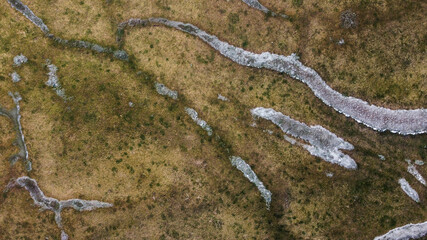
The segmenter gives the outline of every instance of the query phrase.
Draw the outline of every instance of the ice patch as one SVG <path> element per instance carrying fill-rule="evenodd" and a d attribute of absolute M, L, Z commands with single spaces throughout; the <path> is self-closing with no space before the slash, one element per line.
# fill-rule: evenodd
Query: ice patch
<path fill-rule="evenodd" d="M 198 114 L 194 109 L 186 107 L 185 110 L 187 114 L 191 117 L 194 122 L 195 122 L 207 132 L 209 136 L 211 136 L 213 132 L 212 129 L 205 121 L 198 118 Z"/>
<path fill-rule="evenodd" d="M 53 63 L 52 65 L 49 59 L 47 59 L 46 62 L 48 64 L 47 66 L 49 70 L 48 74 L 48 81 L 44 83 L 46 84 L 46 85 L 51 87 L 55 90 L 57 95 L 65 100 L 65 101 L 70 100 L 72 99 L 68 97 L 67 97 L 64 90 L 59 82 L 59 80 L 56 73 L 58 69 L 57 68 Z"/>
<path fill-rule="evenodd" d="M 407 179 L 402 178 L 398 181 L 403 191 L 412 199 L 416 202 L 419 203 L 420 201 L 418 193 L 412 188 L 406 180 Z"/>
<path fill-rule="evenodd" d="M 72 199 L 60 201 L 56 199 L 50 197 L 46 197 L 40 188 L 35 180 L 26 176 L 23 176 L 8 184 L 7 189 L 18 186 L 24 188 L 29 192 L 31 197 L 33 200 L 35 205 L 41 208 L 41 210 L 49 210 L 55 213 L 55 221 L 57 225 L 61 230 L 61 239 L 68 239 L 68 235 L 64 232 L 62 224 L 61 211 L 65 208 L 72 208 L 78 211 L 89 211 L 94 210 L 98 208 L 108 208 L 114 206 L 109 203 L 93 200 L 89 200 Z"/>
<path fill-rule="evenodd" d="M 37 26 L 46 34 L 50 31 L 49 30 L 48 28 L 41 19 L 36 16 L 30 9 L 19 0 L 7 0 L 12 7 L 20 12 L 27 18 Z"/>
<path fill-rule="evenodd" d="M 252 115 L 255 117 L 259 117 L 271 121 L 275 124 L 280 127 L 283 132 L 293 137 L 285 136 L 283 138 L 292 144 L 296 144 L 301 146 L 315 156 L 319 157 L 328 162 L 339 165 L 348 169 L 357 169 L 357 164 L 351 157 L 341 152 L 340 149 L 349 150 L 353 150 L 353 145 L 345 141 L 321 126 L 310 126 L 306 125 L 270 108 L 265 108 L 259 107 L 251 110 Z M 299 138 L 311 144 L 298 143 L 294 138 Z"/>
<path fill-rule="evenodd" d="M 234 166 L 243 173 L 246 178 L 252 183 L 254 183 L 260 192 L 262 197 L 264 198 L 268 209 L 270 208 L 271 198 L 272 194 L 264 185 L 253 171 L 250 166 L 244 160 L 237 156 L 233 156 L 229 158 L 231 159 L 230 160 L 233 166 Z"/>
<path fill-rule="evenodd" d="M 413 165 L 409 160 L 408 165 L 407 171 L 413 176 L 422 184 L 425 186 L 427 186 L 426 181 L 423 177 L 418 171 L 415 166 L 416 165 Z"/>
<path fill-rule="evenodd" d="M 16 72 L 13 72 L 11 75 L 11 76 L 13 83 L 16 83 L 20 81 L 21 79 L 20 75 Z"/>
<path fill-rule="evenodd" d="M 415 160 L 415 164 L 420 166 L 424 165 L 424 162 L 421 160 Z"/>
<path fill-rule="evenodd" d="M 226 97 L 220 94 L 219 93 L 217 98 L 220 100 L 224 101 L 228 101 L 230 100 Z"/>
<path fill-rule="evenodd" d="M 0 104 L 0 115 L 7 117 L 13 122 L 14 127 L 16 131 L 16 138 L 14 143 L 19 147 L 19 152 L 12 155 L 9 158 L 10 163 L 13 165 L 20 159 L 25 163 L 27 172 L 32 170 L 32 164 L 28 157 L 28 152 L 20 120 L 21 118 L 20 111 L 20 107 L 19 103 L 22 99 L 18 92 L 15 93 L 9 92 L 9 94 L 12 98 L 16 108 L 9 110 L 3 109 Z"/>
<path fill-rule="evenodd" d="M 28 61 L 27 57 L 22 54 L 18 55 L 13 58 L 13 60 L 15 66 L 20 66 Z"/>
<path fill-rule="evenodd" d="M 326 176 L 330 178 L 334 176 L 335 175 L 331 172 L 326 172 Z"/>
<path fill-rule="evenodd" d="M 391 230 L 385 234 L 374 238 L 374 240 L 401 240 L 418 239 L 427 235 L 427 222 L 422 222 L 424 223 L 413 224 L 411 223 Z"/>
<path fill-rule="evenodd" d="M 155 85 L 156 91 L 161 95 L 168 96 L 175 100 L 179 99 L 178 98 L 178 92 L 170 89 L 163 84 L 156 82 Z"/>
<path fill-rule="evenodd" d="M 276 16 L 277 14 L 271 11 L 260 3 L 259 2 L 258 0 L 241 0 L 249 6 L 256 9 L 261 11 L 267 14 L 271 14 L 272 16 Z M 287 18 L 287 15 L 283 14 L 279 14 L 279 16 L 286 18 Z"/>

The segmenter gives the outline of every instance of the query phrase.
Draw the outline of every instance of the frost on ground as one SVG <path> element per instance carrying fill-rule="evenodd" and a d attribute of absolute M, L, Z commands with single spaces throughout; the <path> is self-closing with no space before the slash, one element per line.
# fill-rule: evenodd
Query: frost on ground
<path fill-rule="evenodd" d="M 272 16 L 276 16 L 277 14 L 271 11 L 260 3 L 259 2 L 258 0 L 241 0 L 249 6 L 259 10 L 267 14 L 271 14 Z M 287 18 L 287 16 L 283 14 L 278 14 L 281 16 L 285 18 Z"/>
<path fill-rule="evenodd" d="M 20 75 L 16 72 L 14 72 L 10 75 L 11 77 L 13 82 L 16 83 L 20 81 L 21 79 Z"/>
<path fill-rule="evenodd" d="M 418 171 L 415 166 L 415 165 L 412 164 L 410 160 L 408 162 L 408 166 L 407 171 L 413 176 L 422 184 L 425 186 L 427 186 L 426 180 L 423 177 Z"/>
<path fill-rule="evenodd" d="M 403 191 L 411 198 L 416 202 L 420 202 L 419 196 L 417 192 L 410 186 L 406 179 L 402 178 L 398 181 Z"/>
<path fill-rule="evenodd" d="M 330 178 L 334 176 L 335 175 L 331 172 L 326 172 L 326 176 Z"/>
<path fill-rule="evenodd" d="M 209 136 L 211 136 L 213 132 L 212 129 L 205 121 L 198 118 L 198 114 L 194 109 L 186 107 L 185 110 L 186 112 L 192 119 L 194 121 L 207 132 Z"/>
<path fill-rule="evenodd" d="M 50 31 L 49 30 L 48 28 L 41 19 L 36 16 L 30 9 L 19 0 L 7 0 L 12 7 L 20 12 L 27 18 L 37 26 L 46 34 Z"/>
<path fill-rule="evenodd" d="M 349 169 L 357 169 L 357 164 L 351 157 L 341 152 L 340 149 L 349 150 L 354 149 L 353 145 L 345 141 L 321 126 L 309 126 L 285 115 L 270 108 L 265 108 L 259 107 L 250 110 L 253 116 L 272 121 L 275 124 L 280 127 L 283 132 L 291 137 L 285 135 L 285 140 L 289 141 L 292 144 L 298 144 L 315 156 L 319 157 L 328 162 L 336 164 Z M 297 142 L 293 137 L 302 139 L 310 144 L 310 145 Z"/>
<path fill-rule="evenodd" d="M 381 155 L 379 155 L 377 156 L 381 159 L 380 160 L 384 161 L 385 160 L 385 156 Z"/>
<path fill-rule="evenodd" d="M 271 198 L 272 194 L 264 185 L 258 178 L 251 168 L 244 160 L 237 156 L 231 156 L 230 159 L 233 166 L 234 166 L 243 173 L 246 178 L 252 183 L 254 183 L 260 192 L 262 197 L 264 198 L 268 209 L 270 208 Z"/>
<path fill-rule="evenodd" d="M 156 82 L 155 85 L 156 91 L 161 95 L 168 96 L 175 100 L 179 99 L 178 98 L 178 92 L 170 89 L 163 84 Z"/>
<path fill-rule="evenodd" d="M 226 97 L 220 94 L 219 93 L 217 98 L 220 100 L 224 101 L 228 101 L 230 100 Z"/>
<path fill-rule="evenodd" d="M 15 9 L 22 13 L 26 17 L 43 31 L 47 37 L 53 40 L 57 43 L 65 46 L 72 47 L 89 49 L 95 51 L 99 53 L 107 53 L 111 54 L 116 58 L 120 60 L 126 61 L 130 60 L 128 54 L 123 50 L 114 50 L 110 48 L 103 47 L 97 44 L 85 41 L 77 40 L 69 40 L 63 39 L 59 37 L 55 37 L 54 35 L 49 33 L 49 29 L 48 28 L 41 19 L 36 16 L 30 9 L 19 0 L 7 0 L 11 5 Z"/>
<path fill-rule="evenodd" d="M 13 58 L 13 60 L 15 66 L 20 66 L 28 61 L 27 57 L 22 54 L 18 55 Z"/>
<path fill-rule="evenodd" d="M 20 158 L 24 162 L 27 171 L 32 171 L 32 166 L 31 162 L 28 157 L 28 152 L 24 137 L 20 120 L 21 118 L 19 101 L 22 100 L 21 96 L 17 93 L 13 93 L 9 92 L 9 94 L 12 98 L 16 107 L 8 111 L 0 106 L 0 114 L 10 119 L 14 126 L 16 133 L 16 139 L 14 143 L 19 147 L 19 152 L 13 155 L 8 159 L 13 166 Z"/>
<path fill-rule="evenodd" d="M 418 239 L 427 235 L 427 222 L 422 222 L 424 223 L 413 224 L 411 223 L 391 230 L 385 234 L 377 237 L 373 240 L 401 240 Z"/>
<path fill-rule="evenodd" d="M 258 68 L 264 68 L 287 74 L 293 78 L 301 81 L 309 87 L 319 99 L 339 112 L 377 131 L 388 131 L 405 135 L 410 134 L 419 134 L 427 132 L 427 109 L 401 110 L 394 110 L 376 106 L 357 98 L 345 96 L 334 90 L 327 85 L 316 71 L 302 64 L 299 59 L 295 54 L 288 56 L 279 55 L 268 52 L 264 52 L 260 54 L 253 53 L 221 41 L 216 37 L 205 32 L 193 25 L 161 18 L 152 18 L 148 19 L 131 19 L 118 25 L 120 31 L 126 27 L 143 26 L 152 23 L 163 24 L 193 35 L 198 37 L 218 51 L 224 56 L 241 65 Z"/>
<path fill-rule="evenodd" d="M 67 97 L 65 93 L 65 90 L 62 88 L 56 73 L 58 69 L 57 68 L 53 63 L 52 65 L 49 59 L 46 60 L 46 61 L 49 71 L 47 75 L 48 75 L 48 81 L 44 83 L 48 86 L 51 87 L 55 90 L 57 95 L 66 101 L 72 99 L 68 97 Z"/>
<path fill-rule="evenodd" d="M 54 198 L 46 197 L 40 188 L 35 180 L 26 176 L 23 176 L 13 181 L 7 186 L 7 190 L 11 188 L 19 186 L 25 188 L 29 192 L 31 197 L 33 200 L 35 205 L 41 208 L 41 210 L 49 210 L 55 213 L 55 221 L 61 230 L 61 239 L 68 239 L 68 235 L 63 230 L 61 214 L 62 209 L 67 208 L 72 208 L 78 211 L 89 211 L 94 210 L 98 208 L 105 208 L 112 207 L 112 204 L 93 200 L 87 201 L 89 200 L 72 199 L 60 201 Z"/>

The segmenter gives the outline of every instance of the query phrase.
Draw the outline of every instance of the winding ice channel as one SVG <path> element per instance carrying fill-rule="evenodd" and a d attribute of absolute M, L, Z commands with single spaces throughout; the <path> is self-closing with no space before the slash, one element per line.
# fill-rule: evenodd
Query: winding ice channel
<path fill-rule="evenodd" d="M 389 131 L 404 135 L 413 134 L 419 134 L 427 132 L 427 109 L 401 110 L 394 110 L 369 104 L 368 102 L 352 97 L 345 96 L 329 87 L 315 70 L 303 65 L 295 54 L 288 56 L 279 55 L 268 52 L 264 52 L 260 54 L 250 52 L 227 43 L 220 40 L 215 36 L 211 35 L 191 24 L 174 21 L 162 18 L 151 18 L 147 19 L 131 19 L 120 24 L 118 28 L 122 31 L 125 27 L 144 26 L 150 23 L 162 24 L 196 36 L 200 38 L 222 54 L 222 55 L 239 64 L 245 66 L 259 68 L 264 68 L 287 74 L 291 77 L 301 81 L 307 85 L 319 99 L 320 99 L 327 105 L 332 107 L 337 111 L 377 131 Z"/>

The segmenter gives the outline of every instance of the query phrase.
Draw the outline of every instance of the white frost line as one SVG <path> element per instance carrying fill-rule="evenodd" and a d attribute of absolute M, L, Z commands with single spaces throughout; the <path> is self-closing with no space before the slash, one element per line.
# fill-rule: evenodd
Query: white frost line
<path fill-rule="evenodd" d="M 228 101 L 230 100 L 226 97 L 220 94 L 219 93 L 217 98 L 222 101 Z"/>
<path fill-rule="evenodd" d="M 410 186 L 406 179 L 402 178 L 398 181 L 403 191 L 412 199 L 416 202 L 419 203 L 420 201 L 418 193 Z"/>
<path fill-rule="evenodd" d="M 22 54 L 18 55 L 13 58 L 14 65 L 19 67 L 20 66 L 28 61 L 27 57 Z"/>
<path fill-rule="evenodd" d="M 241 0 L 249 6 L 256 9 L 261 11 L 267 14 L 270 13 L 271 13 L 272 16 L 276 16 L 277 14 L 271 11 L 260 3 L 259 2 L 258 0 Z M 288 16 L 284 14 L 278 14 L 281 16 L 285 18 L 289 17 Z"/>
<path fill-rule="evenodd" d="M 341 152 L 340 149 L 349 150 L 353 150 L 353 145 L 338 137 L 335 134 L 320 126 L 309 126 L 285 115 L 270 108 L 266 108 L 258 107 L 251 110 L 252 115 L 257 118 L 261 118 L 272 121 L 275 124 L 280 127 L 283 132 L 291 137 L 285 135 L 284 138 L 292 144 L 298 144 L 315 156 L 319 157 L 328 162 L 339 165 L 348 169 L 357 169 L 357 164 L 351 157 Z M 299 138 L 311 144 L 298 143 L 294 138 Z"/>
<path fill-rule="evenodd" d="M 246 178 L 252 183 L 254 183 L 260 192 L 262 197 L 264 198 L 268 209 L 270 208 L 271 200 L 272 193 L 268 190 L 253 171 L 250 166 L 244 160 L 237 156 L 233 156 L 229 158 L 231 159 L 230 160 L 233 166 L 234 166 L 243 173 Z"/>
<path fill-rule="evenodd" d="M 112 204 L 95 200 L 89 200 L 73 199 L 58 201 L 57 199 L 45 196 L 35 180 L 26 176 L 23 176 L 10 183 L 5 190 L 18 186 L 24 188 L 29 191 L 30 195 L 33 200 L 35 205 L 41 208 L 41 210 L 49 210 L 55 213 L 55 221 L 61 230 L 61 239 L 68 239 L 68 236 L 63 229 L 62 222 L 61 213 L 62 209 L 67 208 L 72 208 L 78 211 L 90 211 L 94 210 L 98 208 L 108 208 L 113 206 Z"/>
<path fill-rule="evenodd" d="M 407 171 L 413 176 L 422 184 L 425 186 L 427 186 L 426 180 L 423 177 L 418 171 L 415 166 L 415 165 L 412 164 L 411 161 L 408 161 L 408 166 Z"/>
<path fill-rule="evenodd" d="M 20 75 L 16 72 L 14 72 L 11 74 L 10 75 L 12 79 L 12 82 L 15 83 L 19 82 L 21 79 Z"/>
<path fill-rule="evenodd" d="M 58 69 L 57 68 L 54 64 L 53 65 L 49 59 L 46 60 L 46 61 L 48 69 L 49 69 L 48 76 L 48 81 L 45 82 L 46 85 L 51 87 L 55 90 L 57 95 L 66 101 L 72 99 L 68 97 L 67 97 L 65 93 L 65 91 L 62 87 L 59 81 L 58 77 L 56 73 Z"/>
<path fill-rule="evenodd" d="M 194 109 L 186 107 L 185 110 L 187 114 L 191 117 L 194 122 L 195 122 L 207 132 L 209 136 L 211 136 L 213 132 L 211 127 L 203 120 L 198 118 L 198 114 Z"/>
<path fill-rule="evenodd" d="M 259 68 L 264 68 L 287 74 L 293 78 L 299 80 L 307 85 L 320 100 L 337 111 L 377 131 L 388 131 L 405 135 L 411 134 L 413 135 L 427 132 L 427 109 L 401 110 L 394 110 L 372 105 L 367 102 L 357 98 L 344 96 L 327 85 L 316 71 L 304 65 L 299 61 L 299 57 L 294 54 L 287 56 L 279 55 L 268 52 L 264 52 L 260 54 L 250 52 L 219 40 L 216 36 L 211 35 L 191 24 L 174 21 L 162 18 L 150 18 L 148 19 L 131 19 L 119 25 L 119 29 L 123 29 L 127 26 L 131 27 L 136 26 L 144 26 L 151 23 L 163 24 L 198 37 L 218 51 L 224 56 L 237 63 L 244 66 Z"/>
<path fill-rule="evenodd" d="M 168 96 L 175 100 L 179 99 L 178 98 L 178 92 L 170 89 L 163 84 L 156 82 L 155 85 L 156 91 L 161 95 Z"/>
<path fill-rule="evenodd" d="M 422 237 L 427 235 L 427 221 L 425 222 L 416 224 L 412 224 L 412 223 L 396 228 L 391 230 L 385 234 L 374 238 L 374 240 L 401 240 L 418 239 Z"/>

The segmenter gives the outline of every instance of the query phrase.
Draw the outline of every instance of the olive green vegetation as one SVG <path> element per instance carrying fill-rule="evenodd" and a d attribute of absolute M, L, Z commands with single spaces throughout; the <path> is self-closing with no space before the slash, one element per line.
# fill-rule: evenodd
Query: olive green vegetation
<path fill-rule="evenodd" d="M 125 37 L 121 47 L 131 55 L 130 62 L 121 62 L 108 55 L 58 46 L 44 37 L 38 28 L 4 2 L 0 6 L 0 85 L 0 104 L 8 108 L 13 105 L 7 91 L 18 91 L 23 97 L 21 104 L 22 124 L 34 170 L 28 175 L 36 180 L 46 195 L 61 199 L 73 198 L 94 199 L 114 203 L 114 208 L 90 212 L 63 211 L 63 224 L 71 239 L 369 239 L 386 232 L 391 228 L 413 222 L 425 221 L 427 212 L 424 204 L 427 192 L 406 170 L 405 158 L 427 160 L 426 135 L 408 136 L 376 132 L 363 126 L 325 106 L 306 86 L 286 76 L 270 71 L 241 67 L 224 58 L 199 40 L 182 32 L 158 26 L 130 29 L 119 33 Z M 269 17 L 239 1 L 77 1 L 58 1 L 24 2 L 43 20 L 54 34 L 67 39 L 82 39 L 109 46 L 115 46 L 117 24 L 132 17 L 144 18 L 158 16 L 191 23 L 227 42 L 255 52 L 269 51 L 286 55 L 297 51 L 305 64 L 317 70 L 334 89 L 379 105 L 394 108 L 413 108 L 426 106 L 425 61 L 426 38 L 421 26 L 427 5 L 418 1 L 373 3 L 366 1 L 260 1 L 275 12 L 285 12 L 291 19 Z M 283 140 L 282 133 L 269 122 L 257 120 L 257 127 L 253 127 L 249 109 L 260 106 L 271 107 L 293 118 L 311 125 L 322 125 L 355 146 L 355 150 L 346 152 L 358 162 L 358 170 L 351 171 L 321 161 L 297 146 L 293 146 Z M 39 213 L 26 191 L 15 189 L 0 197 L 0 230 L 5 239 L 59 239 L 60 233 L 50 212 Z M 6 158 L 15 150 L 13 144 L 14 132 L 6 118 L 0 118 L 1 148 L 0 181 L 4 187 L 11 178 L 27 174 L 20 162 L 11 168 Z M 228 160 L 229 155 L 238 155 L 248 162 L 273 195 L 271 210 L 267 210 L 257 190 Z M 43 83 L 47 80 L 45 59 L 50 59 L 58 68 L 58 77 L 71 101 L 65 102 Z M 201 118 L 213 127 L 214 133 L 211 138 L 184 113 L 185 106 L 197 109 Z M 350 8 L 358 14 L 359 26 L 354 29 L 340 29 L 340 12 Z M 420 195 L 422 203 L 417 205 L 401 191 L 396 181 L 404 176 Z M 153 87 L 156 80 L 181 94 L 178 101 L 158 95 Z M 12 66 L 12 57 L 20 53 L 28 57 L 29 62 L 18 68 Z M 8 75 L 15 70 L 22 76 L 22 81 L 14 85 Z M 218 93 L 230 98 L 230 103 L 217 100 Z M 342 37 L 346 42 L 342 47 L 335 43 Z M 424 166 L 417 169 L 426 177 L 427 171 Z M 335 173 L 333 178 L 325 177 L 327 170 Z M 273 130 L 273 135 L 265 134 L 264 129 Z M 377 154 L 383 154 L 387 160 L 381 161 Z"/>

